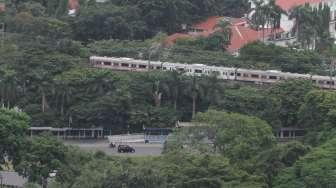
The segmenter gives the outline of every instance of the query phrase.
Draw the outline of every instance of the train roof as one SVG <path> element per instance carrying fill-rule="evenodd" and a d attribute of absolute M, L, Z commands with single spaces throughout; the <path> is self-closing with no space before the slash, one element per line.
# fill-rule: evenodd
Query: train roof
<path fill-rule="evenodd" d="M 96 56 L 92 56 L 91 55 L 90 60 L 109 61 L 116 61 L 120 62 L 121 61 L 131 63 L 147 64 L 149 63 L 152 65 L 162 65 L 172 67 L 200 67 L 213 70 L 224 71 L 233 71 L 235 70 L 248 73 L 263 74 L 264 74 L 287 77 L 292 78 L 310 78 L 320 80 L 329 80 L 331 79 L 336 80 L 336 77 L 322 76 L 318 75 L 302 74 L 286 72 L 284 72 L 277 70 L 269 70 L 263 71 L 265 70 L 244 69 L 229 67 L 220 67 L 208 65 L 200 64 L 194 64 L 176 63 L 166 62 L 156 61 L 152 61 L 137 59 L 122 57 L 116 57 Z"/>

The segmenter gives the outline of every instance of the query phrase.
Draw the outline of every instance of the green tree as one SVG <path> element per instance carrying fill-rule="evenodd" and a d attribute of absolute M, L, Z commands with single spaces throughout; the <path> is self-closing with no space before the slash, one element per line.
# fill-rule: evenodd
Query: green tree
<path fill-rule="evenodd" d="M 292 188 L 307 187 L 313 187 L 320 188 L 325 187 L 332 186 L 336 184 L 335 174 L 336 164 L 334 160 L 335 158 L 335 147 L 336 139 L 331 139 L 326 143 L 318 147 L 314 148 L 311 152 L 304 156 L 299 159 L 294 165 L 283 170 L 277 177 L 273 184 L 275 188 L 283 188 L 288 187 Z"/>
<path fill-rule="evenodd" d="M 299 142 L 291 142 L 283 145 L 277 145 L 277 146 L 261 152 L 252 160 L 251 171 L 254 171 L 254 173 L 263 176 L 266 183 L 269 188 L 273 187 L 274 180 L 279 173 L 286 167 L 290 167 L 299 159 L 310 151 L 310 147 L 306 146 Z"/>
<path fill-rule="evenodd" d="M 26 132 L 28 128 L 29 117 L 18 109 L 17 108 L 11 109 L 0 108 L 0 169 L 6 165 L 11 164 L 15 166 L 19 163 L 22 157 L 20 154 L 22 149 L 25 147 L 23 145 L 25 140 Z"/>
<path fill-rule="evenodd" d="M 36 182 L 42 185 L 43 188 L 47 188 L 47 178 L 49 177 L 50 173 L 57 172 L 64 161 L 65 157 L 65 153 L 67 149 L 62 143 L 58 141 L 54 138 L 52 138 L 48 135 L 42 135 L 44 136 L 35 137 L 28 139 L 23 150 L 20 152 L 21 160 L 19 164 L 15 168 L 18 172 L 24 176 L 28 177 L 29 181 Z"/>
<path fill-rule="evenodd" d="M 304 99 L 307 93 L 315 88 L 311 82 L 312 81 L 304 80 L 288 80 L 278 84 L 273 87 L 269 90 L 270 95 L 274 96 L 278 98 L 280 102 L 280 105 L 279 118 L 281 122 L 281 125 L 286 127 L 291 126 L 300 126 L 298 116 L 298 112 L 300 108 L 300 106 L 304 103 Z"/>
<path fill-rule="evenodd" d="M 307 5 L 297 7 L 292 10 L 289 16 L 291 19 L 295 19 L 295 26 L 293 31 L 296 35 L 301 47 L 305 49 L 316 49 L 322 51 L 329 47 L 331 46 L 330 40 L 329 31 L 330 9 L 327 5 L 320 4 L 318 8 L 313 8 L 306 4 Z"/>
<path fill-rule="evenodd" d="M 210 110 L 205 113 L 198 113 L 195 117 L 193 121 L 214 126 L 216 131 L 214 142 L 219 152 L 226 156 L 233 162 L 243 166 L 245 161 L 252 158 L 254 156 L 259 152 L 265 149 L 270 148 L 273 146 L 275 140 L 272 131 L 271 127 L 265 122 L 257 118 L 238 114 L 221 112 L 219 111 Z"/>

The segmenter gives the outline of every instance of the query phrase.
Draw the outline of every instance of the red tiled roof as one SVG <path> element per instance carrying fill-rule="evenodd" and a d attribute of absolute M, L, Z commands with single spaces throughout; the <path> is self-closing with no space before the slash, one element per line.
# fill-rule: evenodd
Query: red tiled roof
<path fill-rule="evenodd" d="M 78 0 L 68 0 L 68 6 L 69 10 L 79 9 L 77 8 L 79 8 L 79 4 Z"/>
<path fill-rule="evenodd" d="M 192 27 L 194 28 L 201 29 L 205 31 L 212 31 L 216 25 L 219 19 L 221 19 L 221 17 L 215 16 L 211 16 L 213 17 L 209 17 L 206 21 L 203 21 L 199 23 L 193 25 Z"/>
<path fill-rule="evenodd" d="M 310 4 L 317 4 L 323 2 L 323 0 L 276 0 L 276 4 L 283 9 L 283 10 L 288 11 L 293 8 L 297 6 L 303 5 L 307 3 Z"/>
<path fill-rule="evenodd" d="M 215 16 L 211 16 L 213 17 L 210 17 L 206 20 L 193 25 L 192 24 L 192 28 L 199 29 L 204 30 L 202 31 L 212 32 L 214 29 L 216 25 L 220 20 L 225 18 L 226 19 L 233 25 L 243 25 L 247 23 L 247 21 L 243 18 L 230 18 Z"/>
<path fill-rule="evenodd" d="M 227 48 L 228 52 L 232 53 L 238 50 L 248 43 L 255 41 L 259 39 L 259 35 L 258 31 L 242 26 L 232 26 L 231 28 L 231 32 L 232 32 L 230 45 Z"/>
<path fill-rule="evenodd" d="M 280 33 L 284 31 L 282 29 L 278 29 L 274 31 L 270 29 L 266 29 L 258 31 L 251 28 L 245 26 L 246 20 L 242 18 L 226 18 L 231 24 L 231 29 L 232 33 L 231 40 L 231 44 L 227 48 L 227 52 L 234 53 L 245 45 L 252 42 L 262 39 L 263 37 L 267 38 L 269 36 L 273 33 Z M 167 37 L 165 41 L 165 45 L 171 45 L 175 43 L 179 39 L 192 38 L 201 36 L 206 37 L 210 35 L 215 32 L 215 25 L 217 24 L 218 20 L 224 17 L 218 17 L 214 16 L 207 19 L 206 21 L 193 25 L 193 28 L 203 30 L 203 32 L 195 32 L 186 34 L 182 33 L 176 33 Z"/>
<path fill-rule="evenodd" d="M 173 45 L 178 39 L 182 39 L 191 38 L 193 37 L 187 34 L 180 33 L 176 33 L 174 34 L 173 34 L 169 36 L 165 39 L 165 44 L 168 45 Z"/>

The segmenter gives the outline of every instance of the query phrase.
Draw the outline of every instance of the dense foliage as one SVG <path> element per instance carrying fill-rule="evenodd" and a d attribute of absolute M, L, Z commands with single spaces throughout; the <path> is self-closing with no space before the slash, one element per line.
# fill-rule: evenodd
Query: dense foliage
<path fill-rule="evenodd" d="M 278 47 L 257 42 L 244 46 L 239 57 L 235 57 L 225 52 L 219 45 L 228 45 L 229 30 L 206 37 L 193 40 L 181 40 L 171 47 L 163 44 L 166 33 L 180 32 L 184 23 L 188 26 L 209 16 L 218 15 L 241 17 L 249 7 L 246 0 L 130 0 L 126 1 L 112 0 L 102 3 L 81 0 L 79 10 L 75 17 L 67 16 L 67 0 L 6 0 L 6 12 L 0 12 L 0 21 L 6 24 L 5 38 L 0 38 L 0 151 L 0 169 L 14 169 L 34 182 L 46 187 L 50 173 L 57 172 L 51 187 L 87 188 L 100 187 L 164 187 L 187 188 L 200 187 L 204 188 L 237 187 L 325 187 L 335 184 L 334 143 L 335 128 L 336 96 L 334 92 L 317 90 L 308 80 L 289 80 L 273 85 L 253 85 L 220 81 L 214 75 L 206 77 L 188 77 L 178 72 L 163 72 L 155 71 L 142 73 L 114 71 L 90 68 L 88 57 L 92 55 L 125 57 L 186 63 L 194 63 L 241 68 L 274 69 L 291 72 L 334 75 L 331 58 L 335 56 L 335 45 L 329 50 L 331 40 L 323 41 L 330 36 L 324 36 L 326 27 L 325 19 L 327 7 L 315 9 L 301 7 L 294 12 L 309 17 L 296 23 L 297 29 L 306 31 L 299 39 L 306 50 Z M 110 157 L 100 152 L 93 154 L 83 152 L 75 148 L 68 147 L 47 135 L 31 138 L 26 135 L 28 126 L 75 127 L 101 127 L 113 129 L 113 133 L 138 132 L 144 127 L 174 127 L 177 121 L 193 121 L 197 126 L 175 130 L 166 143 L 164 153 L 161 157 L 135 158 Z M 272 130 L 281 127 L 305 127 L 306 135 L 301 141 L 277 145 Z M 263 25 L 278 24 L 274 18 L 278 13 L 262 21 Z M 310 50 L 314 39 L 319 53 Z M 323 21 L 316 24 L 307 18 L 316 18 Z"/>

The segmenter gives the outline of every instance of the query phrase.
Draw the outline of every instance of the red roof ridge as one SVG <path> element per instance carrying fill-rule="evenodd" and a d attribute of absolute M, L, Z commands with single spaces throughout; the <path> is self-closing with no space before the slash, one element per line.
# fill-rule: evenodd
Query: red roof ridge
<path fill-rule="evenodd" d="M 276 0 L 276 4 L 283 9 L 283 10 L 288 11 L 293 8 L 297 6 L 303 5 L 307 3 L 310 4 L 315 4 L 324 2 L 324 0 Z"/>

